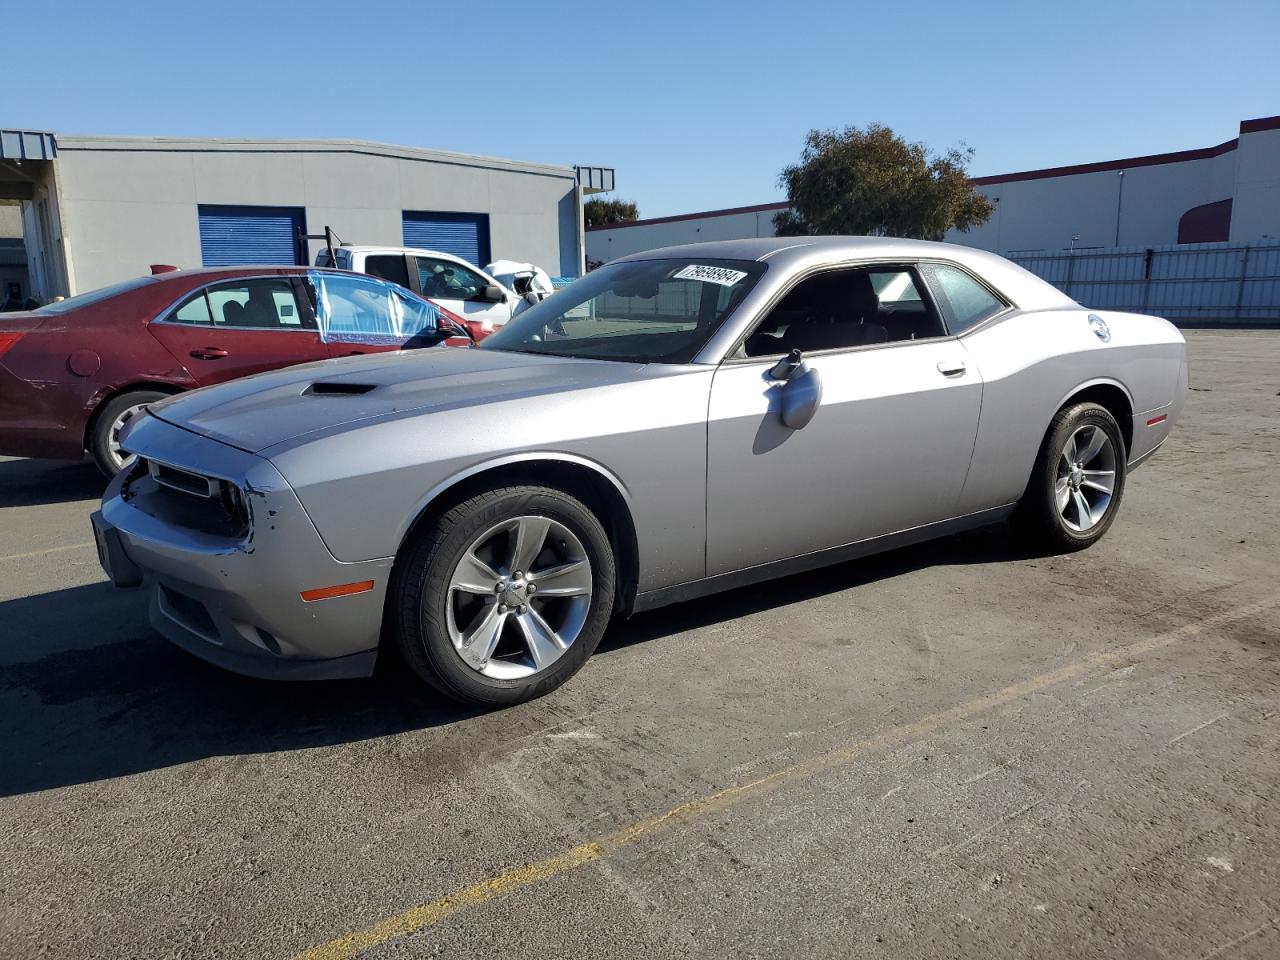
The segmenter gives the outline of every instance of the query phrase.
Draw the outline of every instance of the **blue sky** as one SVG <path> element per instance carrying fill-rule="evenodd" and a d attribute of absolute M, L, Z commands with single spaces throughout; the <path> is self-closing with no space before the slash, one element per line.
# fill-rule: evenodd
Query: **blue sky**
<path fill-rule="evenodd" d="M 878 121 L 939 149 L 965 140 L 976 152 L 969 172 L 982 175 L 1213 145 L 1235 136 L 1239 119 L 1280 114 L 1280 2 L 1041 3 L 830 3 L 805 0 L 613 3 L 255 2 L 1 2 L 0 19 L 8 38 L 0 124 L 70 133 L 358 138 L 547 162 L 614 166 L 620 195 L 637 201 L 644 217 L 778 200 L 777 172 L 797 156 L 807 129 Z"/>

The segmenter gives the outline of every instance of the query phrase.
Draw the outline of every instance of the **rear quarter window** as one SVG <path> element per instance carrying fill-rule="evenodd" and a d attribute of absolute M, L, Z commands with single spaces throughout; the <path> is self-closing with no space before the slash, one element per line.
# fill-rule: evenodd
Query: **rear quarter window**
<path fill-rule="evenodd" d="M 969 274 L 957 267 L 935 263 L 922 265 L 922 270 L 943 314 L 949 333 L 958 334 L 1006 310 L 1009 305 Z"/>

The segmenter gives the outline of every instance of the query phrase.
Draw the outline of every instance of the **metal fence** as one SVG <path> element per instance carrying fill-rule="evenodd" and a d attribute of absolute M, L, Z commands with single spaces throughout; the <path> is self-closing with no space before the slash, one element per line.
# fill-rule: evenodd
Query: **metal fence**
<path fill-rule="evenodd" d="M 1008 258 L 1043 278 L 1086 307 L 1155 314 L 1174 320 L 1212 323 L 1225 321 L 1262 324 L 1280 322 L 1280 242 L 1267 241 L 1260 243 L 1218 243 L 1186 244 L 1146 248 L 1086 248 L 1067 251 L 1013 251 Z"/>

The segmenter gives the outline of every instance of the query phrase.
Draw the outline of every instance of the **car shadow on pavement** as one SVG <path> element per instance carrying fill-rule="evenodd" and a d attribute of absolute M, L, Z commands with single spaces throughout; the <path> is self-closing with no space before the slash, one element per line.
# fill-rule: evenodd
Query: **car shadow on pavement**
<path fill-rule="evenodd" d="M 256 680 L 225 672 L 179 650 L 151 631 L 142 596 L 96 583 L 0 603 L 0 681 L 0 797 L 120 777 L 217 756 L 248 755 L 349 743 L 464 721 L 483 713 L 446 701 L 430 692 L 405 669 L 383 669 L 371 680 L 295 683 Z M 774 607 L 784 606 L 936 564 L 999 562 L 1024 556 L 999 529 L 980 531 L 666 608 L 612 625 L 597 655 L 612 656 L 635 644 Z"/>
<path fill-rule="evenodd" d="M 712 595 L 663 608 L 614 625 L 602 640 L 596 656 L 611 650 L 771 609 L 795 604 L 876 581 L 885 580 L 931 566 L 999 563 L 1036 558 L 1045 555 L 1017 536 L 1008 524 L 1000 523 L 951 536 Z"/>
<path fill-rule="evenodd" d="M 211 757 L 271 752 L 352 742 L 454 722 L 477 713 L 429 694 L 404 671 L 381 671 L 372 680 L 293 683 L 258 680 L 229 673 L 190 656 L 154 633 L 147 622 L 145 598 L 138 591 L 119 591 L 103 582 L 0 603 L 0 743 L 4 744 L 0 766 L 0 797 L 118 777 Z"/>
<path fill-rule="evenodd" d="M 41 505 L 102 498 L 107 481 L 94 465 L 86 462 L 72 462 L 26 459 L 0 459 L 0 508 Z"/>

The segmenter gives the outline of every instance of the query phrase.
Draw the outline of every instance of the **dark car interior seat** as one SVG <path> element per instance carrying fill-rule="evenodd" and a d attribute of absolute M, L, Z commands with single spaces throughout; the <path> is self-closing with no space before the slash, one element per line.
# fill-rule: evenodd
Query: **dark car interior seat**
<path fill-rule="evenodd" d="M 273 328 L 279 326 L 279 318 L 275 302 L 270 288 L 264 284 L 249 284 L 249 300 L 244 306 L 242 325 L 258 328 Z"/>
<path fill-rule="evenodd" d="M 239 327 L 248 325 L 244 319 L 245 308 L 240 302 L 233 300 L 227 300 L 222 307 L 222 318 L 224 323 L 228 326 L 234 326 Z"/>
<path fill-rule="evenodd" d="M 771 313 L 760 329 L 746 341 L 747 356 L 760 356 L 789 352 L 794 349 L 812 351 L 869 345 L 888 342 L 887 328 L 879 323 L 879 301 L 868 273 L 861 270 L 820 275 L 803 282 L 789 293 Z"/>

